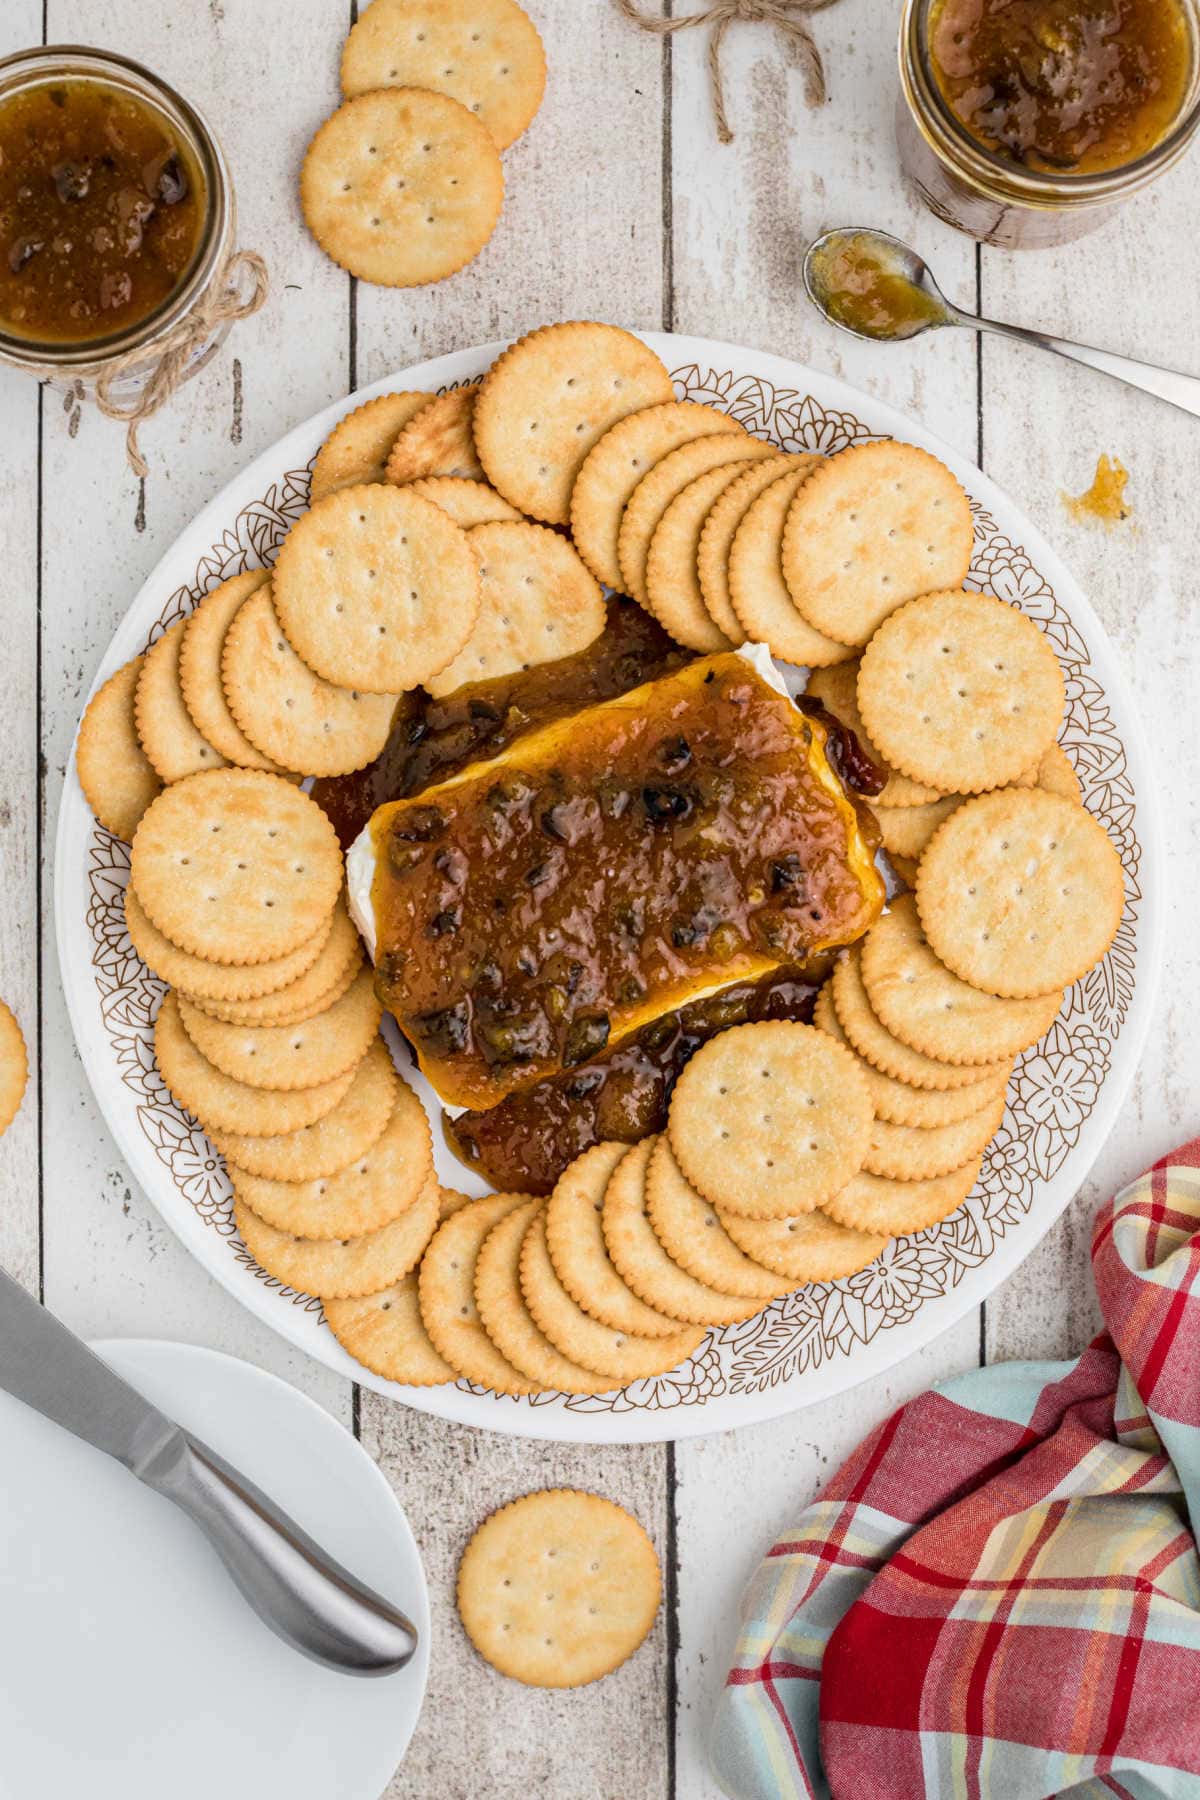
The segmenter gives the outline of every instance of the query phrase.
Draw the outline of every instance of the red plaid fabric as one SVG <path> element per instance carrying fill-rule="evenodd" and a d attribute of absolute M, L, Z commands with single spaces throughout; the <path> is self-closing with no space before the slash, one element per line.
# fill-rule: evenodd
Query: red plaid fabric
<path fill-rule="evenodd" d="M 1051 1795 L 1200 1798 L 1200 1563 L 1189 1519 L 1200 1505 L 1200 1139 L 1165 1160 L 1098 1212 L 1091 1255 L 1107 1331 L 1074 1364 L 1001 1364 L 971 1372 L 908 1403 L 864 1442 L 761 1566 L 747 1596 L 737 1650 L 714 1728 L 712 1764 L 727 1794 L 743 1800 L 832 1795 L 838 1800 L 906 1800 L 920 1796 L 1039 1800 Z"/>

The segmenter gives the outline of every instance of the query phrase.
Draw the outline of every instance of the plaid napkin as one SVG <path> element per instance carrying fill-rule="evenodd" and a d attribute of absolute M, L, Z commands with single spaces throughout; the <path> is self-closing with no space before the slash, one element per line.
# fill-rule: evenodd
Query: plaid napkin
<path fill-rule="evenodd" d="M 905 1405 L 866 1440 L 761 1565 L 746 1596 L 735 1658 L 715 1719 L 711 1759 L 721 1786 L 737 1800 L 779 1800 L 832 1794 L 838 1800 L 908 1800 L 923 1796 L 1042 1800 L 1047 1796 L 1200 1797 L 1200 1563 L 1190 1520 L 1200 1519 L 1200 1138 L 1161 1162 L 1098 1212 L 1092 1242 L 1093 1275 L 1107 1328 L 1074 1363 L 1000 1363 L 949 1381 Z"/>

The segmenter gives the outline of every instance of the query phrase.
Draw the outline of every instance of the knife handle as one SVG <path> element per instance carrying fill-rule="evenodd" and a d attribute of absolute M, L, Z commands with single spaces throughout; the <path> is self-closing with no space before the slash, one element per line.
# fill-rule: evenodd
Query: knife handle
<path fill-rule="evenodd" d="M 367 1676 L 392 1674 L 407 1665 L 417 1646 L 417 1632 L 405 1615 L 335 1562 L 271 1500 L 196 1439 L 180 1432 L 151 1465 L 137 1471 L 146 1484 L 179 1506 L 204 1533 L 248 1602 L 271 1629 L 311 1659 L 348 1673 Z"/>

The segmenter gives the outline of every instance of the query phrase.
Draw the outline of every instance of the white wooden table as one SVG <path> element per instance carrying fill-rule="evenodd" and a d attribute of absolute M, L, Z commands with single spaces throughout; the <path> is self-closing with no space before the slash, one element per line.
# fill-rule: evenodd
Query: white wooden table
<path fill-rule="evenodd" d="M 857 344 L 820 323 L 798 286 L 803 244 L 830 224 L 876 223 L 918 243 L 953 297 L 1005 317 L 1161 361 L 1200 366 L 1200 289 L 1192 160 L 1096 235 L 1062 252 L 982 252 L 923 213 L 902 189 L 892 144 L 895 6 L 850 0 L 815 21 L 831 81 L 829 104 L 813 114 L 769 30 L 742 25 L 727 39 L 727 79 L 737 142 L 722 149 L 712 129 L 700 33 L 663 41 L 635 32 L 606 0 L 526 0 L 547 42 L 551 79 L 541 116 L 506 159 L 507 205 L 493 241 L 475 264 L 445 284 L 411 294 L 358 286 L 319 253 L 301 226 L 295 184 L 303 145 L 336 100 L 336 67 L 354 0 L 3 0 L 0 53 L 41 41 L 106 45 L 148 62 L 200 105 L 223 138 L 236 178 L 244 242 L 264 251 L 275 279 L 270 305 L 143 435 L 152 470 L 142 488 L 126 470 L 120 429 L 19 377 L 0 374 L 0 876 L 0 991 L 15 1006 L 30 1044 L 34 1075 L 19 1119 L 0 1147 L 0 1260 L 83 1334 L 158 1335 L 211 1345 L 268 1367 L 312 1394 L 361 1435 L 404 1501 L 427 1563 L 437 1630 L 424 1717 L 388 1795 L 493 1800 L 709 1800 L 703 1735 L 731 1642 L 739 1593 L 759 1554 L 869 1427 L 916 1390 L 984 1359 L 1063 1356 L 1082 1347 L 1096 1323 L 1086 1252 L 1095 1201 L 1200 1126 L 1190 1065 L 1200 1056 L 1200 734 L 1195 729 L 1200 627 L 1191 614 L 1200 540 L 1197 422 L 1092 374 L 1005 344 L 947 333 L 891 349 Z M 1134 680 L 1166 779 L 1172 919 L 1154 1034 L 1126 1114 L 1087 1185 L 1033 1256 L 982 1309 L 880 1383 L 775 1423 L 673 1447 L 605 1450 L 528 1444 L 444 1424 L 346 1386 L 259 1325 L 189 1259 L 131 1180 L 98 1114 L 68 1029 L 52 929 L 53 829 L 75 721 L 106 642 L 146 574 L 199 507 L 252 455 L 330 400 L 419 358 L 576 316 L 684 330 L 777 351 L 837 372 L 909 411 L 980 462 L 1049 534 L 1090 593 Z M 471 1653 L 453 1612 L 453 1569 L 467 1534 L 488 1509 L 529 1488 L 558 1482 L 594 1487 L 631 1507 L 656 1537 L 666 1570 L 665 1606 L 649 1644 L 618 1674 L 579 1693 L 539 1693 L 498 1678 Z M 1099 451 L 1117 452 L 1132 472 L 1133 519 L 1109 532 L 1068 521 L 1059 493 L 1087 486 Z"/>

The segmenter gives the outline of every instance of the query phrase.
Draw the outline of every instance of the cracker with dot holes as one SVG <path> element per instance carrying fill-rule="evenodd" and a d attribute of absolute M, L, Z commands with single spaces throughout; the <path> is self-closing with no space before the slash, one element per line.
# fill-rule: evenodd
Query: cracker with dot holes
<path fill-rule="evenodd" d="M 430 1178 L 417 1201 L 382 1229 L 343 1240 L 305 1240 L 277 1230 L 256 1216 L 235 1194 L 233 1220 L 250 1254 L 268 1274 L 297 1291 L 321 1297 L 356 1298 L 399 1282 L 420 1260 L 436 1224 L 439 1204 L 437 1183 Z"/>
<path fill-rule="evenodd" d="M 672 1096 L 668 1121 L 672 1148 L 687 1179 L 725 1212 L 760 1218 L 785 1217 L 813 1209 L 839 1188 L 863 1165 L 873 1114 L 867 1087 L 854 1056 L 813 1027 L 787 1021 L 769 1021 L 733 1027 L 706 1042 L 683 1069 Z"/>
<path fill-rule="evenodd" d="M 773 447 L 740 430 L 735 434 L 712 434 L 680 445 L 655 464 L 637 485 L 623 512 L 618 535 L 618 557 L 621 569 L 623 590 L 649 608 L 646 579 L 650 546 L 656 530 L 672 501 L 694 480 L 716 467 L 727 468 L 772 458 Z"/>
<path fill-rule="evenodd" d="M 816 630 L 794 607 L 783 579 L 780 551 L 783 524 L 793 498 L 815 471 L 820 459 L 813 457 L 799 460 L 753 500 L 738 525 L 729 550 L 727 578 L 729 600 L 745 637 L 767 643 L 773 654 L 786 661 L 816 667 L 847 660 L 853 650 Z"/>
<path fill-rule="evenodd" d="M 474 1282 L 475 1301 L 485 1330 L 500 1352 L 541 1390 L 591 1396 L 604 1391 L 611 1385 L 607 1379 L 569 1360 L 546 1338 L 532 1317 L 521 1292 L 519 1271 L 523 1238 L 535 1215 L 543 1209 L 545 1202 L 535 1196 L 495 1223 L 485 1240 L 477 1258 Z"/>
<path fill-rule="evenodd" d="M 1015 607 L 986 594 L 953 590 L 926 593 L 885 620 L 864 652 L 858 678 L 858 702 L 867 731 L 891 766 L 944 792 L 972 793 L 1004 785 L 1034 774 L 1044 754 L 1054 742 L 1064 707 L 1064 678 L 1053 648 L 1035 623 Z"/>
<path fill-rule="evenodd" d="M 179 652 L 179 680 L 183 699 L 193 721 L 214 749 L 231 764 L 282 773 L 280 766 L 245 736 L 228 706 L 221 678 L 222 649 L 231 623 L 245 601 L 269 579 L 267 570 L 254 570 L 230 578 L 205 595 L 185 624 Z"/>
<path fill-rule="evenodd" d="M 967 497 L 957 480 L 937 458 L 916 446 L 889 441 L 850 446 L 832 458 L 799 491 L 788 514 L 782 538 L 782 569 L 789 593 L 804 618 L 821 633 L 849 645 L 865 645 L 888 614 L 915 596 L 961 584 L 970 566 L 974 531 Z"/>
<path fill-rule="evenodd" d="M 398 1082 L 388 1050 L 382 1039 L 376 1038 L 335 1105 L 312 1123 L 297 1130 L 261 1133 L 241 1132 L 209 1127 L 209 1136 L 230 1165 L 265 1179 L 283 1182 L 304 1182 L 334 1175 L 360 1158 L 379 1140 L 393 1115 Z"/>
<path fill-rule="evenodd" d="M 661 1580 L 656 1552 L 643 1528 L 622 1508 L 594 1494 L 558 1489 L 529 1494 L 492 1514 L 474 1534 L 463 1555 L 458 1571 L 457 1604 L 463 1626 L 478 1652 L 499 1671 L 531 1686 L 572 1688 L 596 1680 L 624 1663 L 647 1637 L 660 1604 Z"/>
<path fill-rule="evenodd" d="M 306 154 L 300 177 L 301 205 L 310 231 L 325 253 L 352 275 L 383 286 L 406 287 L 439 281 L 469 263 L 487 243 L 499 217 L 505 188 L 501 161 L 489 131 L 470 110 L 448 96 L 411 87 L 370 91 L 345 101 L 317 131 Z"/>
<path fill-rule="evenodd" d="M 192 776 L 165 789 L 142 817 L 131 850 L 131 881 L 139 902 L 158 931 L 195 957 L 249 965 L 277 960 L 308 942 L 333 912 L 342 886 L 342 858 L 337 836 L 325 813 L 314 801 L 281 778 L 257 771 L 224 769 Z"/>
<path fill-rule="evenodd" d="M 137 734 L 134 715 L 134 697 L 145 657 L 138 656 L 118 669 L 93 696 L 82 718 L 76 746 L 76 770 L 85 797 L 101 827 L 127 842 L 131 840 L 142 815 L 163 785 L 144 751 Z"/>
<path fill-rule="evenodd" d="M 481 1321 L 474 1295 L 475 1264 L 490 1230 L 509 1213 L 527 1202 L 526 1194 L 491 1194 L 462 1208 L 439 1226 L 422 1262 L 417 1285 L 423 1326 L 441 1356 L 466 1379 L 499 1393 L 519 1395 L 537 1392 L 537 1386 L 505 1357 L 489 1337 Z"/>
<path fill-rule="evenodd" d="M 162 781 L 171 784 L 197 772 L 222 768 L 226 760 L 202 734 L 186 706 L 180 683 L 180 655 L 183 637 L 188 621 L 181 619 L 168 628 L 146 652 L 138 679 L 134 702 L 137 734 L 147 757 Z"/>
<path fill-rule="evenodd" d="M 413 492 L 437 505 L 462 528 L 469 529 L 479 525 L 520 520 L 522 515 L 487 483 L 473 478 L 453 475 L 438 475 L 414 479 L 410 484 Z"/>
<path fill-rule="evenodd" d="M 836 966 L 832 978 L 832 992 L 837 1019 L 854 1051 L 872 1066 L 898 1081 L 923 1090 L 947 1091 L 974 1086 L 989 1075 L 1006 1075 L 1009 1065 L 1004 1062 L 988 1066 L 954 1065 L 927 1056 L 896 1038 L 881 1024 L 871 1007 L 861 976 L 861 943 L 853 944 Z"/>
<path fill-rule="evenodd" d="M 553 525 L 568 523 L 572 488 L 585 458 L 604 433 L 626 415 L 673 399 L 672 379 L 658 356 L 629 331 L 596 322 L 567 322 L 531 332 L 502 353 L 484 377 L 474 411 L 474 443 L 487 478 L 506 499 L 534 518 Z"/>
<path fill-rule="evenodd" d="M 737 529 L 753 501 L 780 476 L 792 469 L 805 466 L 808 458 L 781 454 L 743 468 L 714 503 L 705 519 L 697 548 L 697 575 L 706 611 L 733 645 L 744 643 L 746 634 L 729 598 L 728 571 L 729 554 Z"/>
<path fill-rule="evenodd" d="M 419 1309 L 417 1272 L 412 1270 L 399 1281 L 371 1294 L 347 1299 L 326 1298 L 323 1303 L 325 1320 L 336 1339 L 352 1358 L 383 1378 L 414 1386 L 433 1386 L 455 1382 L 458 1373 L 439 1355 L 424 1328 Z"/>
<path fill-rule="evenodd" d="M 163 1082 L 177 1103 L 196 1118 L 205 1129 L 250 1134 L 285 1134 L 299 1131 L 331 1112 L 349 1089 L 355 1072 L 351 1069 L 321 1085 L 286 1091 L 255 1089 L 224 1074 L 207 1061 L 188 1036 L 181 1021 L 177 994 L 172 990 L 165 995 L 155 1022 L 154 1053 Z"/>
<path fill-rule="evenodd" d="M 600 1322 L 618 1331 L 631 1331 L 647 1336 L 668 1336 L 678 1331 L 678 1318 L 666 1316 L 632 1290 L 611 1260 L 602 1224 L 606 1189 L 630 1150 L 625 1143 L 605 1142 L 596 1144 L 576 1158 L 561 1175 L 551 1195 L 546 1212 L 547 1245 L 559 1279 L 575 1301 Z M 644 1158 L 650 1148 L 637 1145 L 633 1151 Z"/>
<path fill-rule="evenodd" d="M 441 671 L 466 643 L 479 613 L 479 583 L 476 563 L 464 532 L 440 508 L 406 490 L 387 485 L 344 488 L 324 499 L 295 522 L 280 548 L 272 584 L 273 607 L 288 641 L 310 668 L 335 685 L 364 692 L 394 694 L 411 689 Z"/>
<path fill-rule="evenodd" d="M 1116 935 L 1125 899 L 1121 859 L 1101 825 L 1074 802 L 1040 789 L 1006 789 L 969 800 L 944 824 L 922 857 L 916 893 L 921 924 L 933 952 L 964 981 L 989 993 L 1015 999 L 1053 993 L 1081 977 L 1104 956 Z"/>
<path fill-rule="evenodd" d="M 638 484 L 656 463 L 686 442 L 718 434 L 742 435 L 744 430 L 733 418 L 715 408 L 693 402 L 670 402 L 642 409 L 619 421 L 597 441 L 579 470 L 572 489 L 570 505 L 570 527 L 578 550 L 593 573 L 610 588 L 620 589 L 622 579 L 617 540 L 624 509 Z"/>
<path fill-rule="evenodd" d="M 345 993 L 324 1011 L 303 1022 L 263 1026 L 232 1025 L 206 1015 L 186 999 L 180 1000 L 180 1015 L 184 1028 L 198 1049 L 221 1072 L 252 1087 L 281 1092 L 320 1085 L 357 1066 L 378 1030 L 382 1010 L 374 992 L 374 972 L 368 965 L 362 968 Z"/>
<path fill-rule="evenodd" d="M 928 1179 L 896 1180 L 861 1170 L 824 1208 L 831 1218 L 848 1229 L 864 1232 L 877 1232 L 887 1237 L 923 1231 L 949 1215 L 971 1192 L 982 1164 L 981 1151 L 959 1169 Z"/>
<path fill-rule="evenodd" d="M 699 1281 L 726 1294 L 754 1300 L 761 1306 L 789 1291 L 792 1282 L 770 1272 L 761 1262 L 746 1255 L 723 1226 L 715 1208 L 696 1191 L 682 1174 L 665 1132 L 654 1141 L 646 1170 L 646 1209 L 650 1224 L 664 1251 L 678 1266 Z"/>
<path fill-rule="evenodd" d="M 749 1219 L 725 1212 L 718 1213 L 723 1228 L 742 1252 L 789 1282 L 789 1286 L 842 1279 L 868 1266 L 885 1248 L 889 1234 L 849 1228 L 829 1216 L 828 1208 L 777 1219 Z"/>
<path fill-rule="evenodd" d="M 401 485 L 424 478 L 447 477 L 478 480 L 483 476 L 473 439 L 473 417 L 479 382 L 475 381 L 430 398 L 398 434 L 388 458 L 385 472 L 388 482 Z"/>
<path fill-rule="evenodd" d="M 838 720 L 855 734 L 863 751 L 886 775 L 886 782 L 879 794 L 870 797 L 869 806 L 878 814 L 881 808 L 895 812 L 912 810 L 939 801 L 941 791 L 913 781 L 909 777 L 887 767 L 882 755 L 871 741 L 862 719 L 857 700 L 857 682 L 860 658 L 830 666 L 813 669 L 805 691 L 823 704 Z M 891 850 L 885 835 L 885 846 Z"/>
<path fill-rule="evenodd" d="M 731 649 L 731 642 L 712 618 L 705 604 L 697 572 L 698 545 L 707 515 L 723 491 L 739 477 L 740 465 L 715 468 L 696 478 L 669 504 L 656 527 L 648 551 L 645 574 L 647 602 L 650 611 L 678 642 L 702 654 Z"/>
<path fill-rule="evenodd" d="M 340 420 L 318 450 L 311 474 L 310 504 L 341 487 L 384 481 L 389 454 L 401 430 L 434 396 L 425 391 L 403 391 L 381 395 L 363 403 Z"/>
<path fill-rule="evenodd" d="M 868 1086 L 877 1121 L 930 1128 L 950 1124 L 978 1112 L 988 1101 L 1005 1092 L 1012 1065 L 1007 1061 L 997 1069 L 971 1071 L 982 1078 L 958 1089 L 938 1090 L 916 1088 L 883 1072 L 861 1057 L 860 1067 Z M 853 1052 L 854 1047 L 844 1033 L 834 1005 L 832 983 L 827 982 L 818 996 L 814 1012 L 814 1024 Z"/>
<path fill-rule="evenodd" d="M 126 889 L 124 905 L 126 923 L 135 952 L 161 980 L 202 1003 L 234 1003 L 249 1000 L 286 989 L 317 962 L 332 932 L 334 913 L 325 916 L 315 932 L 296 950 L 278 959 L 251 965 L 224 964 L 191 954 L 172 943 L 148 918 L 131 884 Z"/>
<path fill-rule="evenodd" d="M 374 0 L 354 25 L 343 49 L 340 85 L 347 96 L 398 85 L 447 93 L 460 102 L 485 125 L 499 150 L 507 148 L 529 126 L 541 103 L 546 77 L 546 59 L 539 34 L 529 16 L 512 0 Z"/>
<path fill-rule="evenodd" d="M 448 695 L 461 686 L 513 674 L 580 652 L 603 632 L 607 617 L 602 590 L 566 537 L 548 528 L 528 521 L 481 524 L 466 533 L 479 573 L 480 612 L 467 643 L 446 668 L 426 681 L 427 691 L 435 698 Z"/>
<path fill-rule="evenodd" d="M 256 1026 L 298 1023 L 323 1011 L 344 993 L 356 976 L 363 961 L 361 939 L 342 899 L 336 908 L 331 929 L 312 966 L 292 982 L 277 991 L 239 1002 L 226 1003 L 218 1000 L 186 995 L 200 1010 L 231 1025 Z"/>
<path fill-rule="evenodd" d="M 951 1124 L 929 1128 L 900 1125 L 878 1119 L 873 1122 L 870 1143 L 862 1165 L 865 1172 L 904 1181 L 930 1179 L 949 1173 L 977 1154 L 982 1154 L 1000 1126 L 1005 1106 L 1005 1094 L 1001 1093 L 993 1096 L 978 1112 Z"/>
<path fill-rule="evenodd" d="M 363 767 L 381 753 L 387 740 L 397 697 L 334 685 L 315 673 L 293 649 L 277 618 L 269 588 L 262 588 L 242 605 L 228 630 L 220 660 L 226 703 L 247 738 L 266 750 L 284 768 L 314 776 L 345 774 Z"/>
<path fill-rule="evenodd" d="M 6 1003 L 0 1000 L 0 1134 L 6 1131 L 15 1117 L 24 1094 L 28 1077 L 28 1058 L 24 1038 L 15 1016 Z"/>

